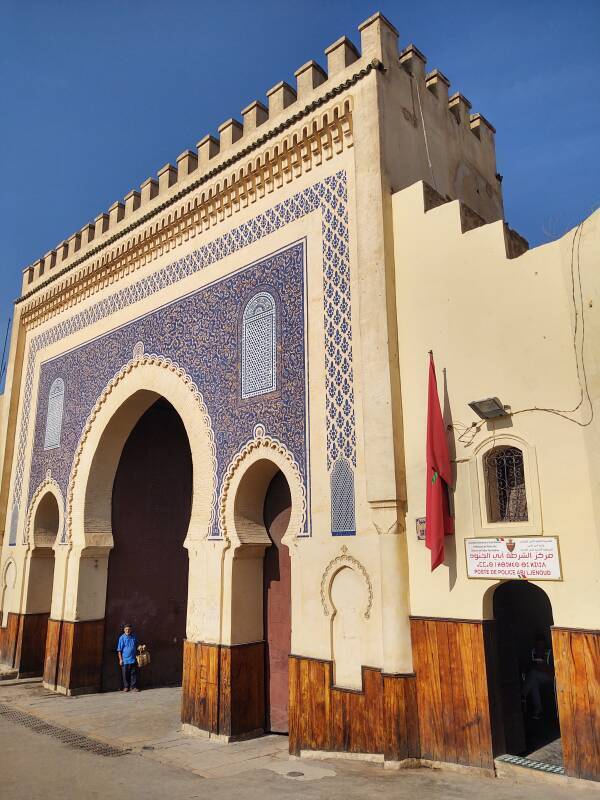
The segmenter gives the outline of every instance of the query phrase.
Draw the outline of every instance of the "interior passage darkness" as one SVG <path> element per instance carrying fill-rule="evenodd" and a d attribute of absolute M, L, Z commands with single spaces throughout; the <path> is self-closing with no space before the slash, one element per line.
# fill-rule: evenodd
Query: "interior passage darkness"
<path fill-rule="evenodd" d="M 531 667 L 531 652 L 537 638 L 543 638 L 548 649 L 552 648 L 551 627 L 553 623 L 552 608 L 548 597 L 542 589 L 526 581 L 507 581 L 495 590 L 493 601 L 494 616 L 496 621 L 496 642 L 498 665 L 498 687 L 500 694 L 501 715 L 503 724 L 504 752 L 516 755 L 526 755 L 554 740 L 560 736 L 554 688 L 552 684 L 542 690 L 543 712 L 541 719 L 533 719 L 530 702 L 525 702 L 522 697 L 524 678 Z"/>
<path fill-rule="evenodd" d="M 139 642 L 148 645 L 153 663 L 140 671 L 140 687 L 173 685 L 181 682 L 183 640 L 185 636 L 188 580 L 188 555 L 183 545 L 190 519 L 192 495 L 192 459 L 186 431 L 175 409 L 165 399 L 160 399 L 145 412 L 132 431 L 124 447 L 113 485 L 112 520 L 114 547 L 109 558 L 102 684 L 104 690 L 115 690 L 122 687 L 115 648 L 124 622 L 131 622 Z"/>

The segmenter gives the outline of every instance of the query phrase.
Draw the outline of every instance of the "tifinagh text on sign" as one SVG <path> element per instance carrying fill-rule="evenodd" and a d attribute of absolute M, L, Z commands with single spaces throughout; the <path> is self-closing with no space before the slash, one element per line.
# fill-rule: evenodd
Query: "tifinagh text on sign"
<path fill-rule="evenodd" d="M 536 581 L 547 580 L 558 581 L 562 580 L 562 574 L 558 542 L 558 537 L 505 537 L 465 538 L 467 573 L 468 578 L 493 579 L 528 579 Z"/>

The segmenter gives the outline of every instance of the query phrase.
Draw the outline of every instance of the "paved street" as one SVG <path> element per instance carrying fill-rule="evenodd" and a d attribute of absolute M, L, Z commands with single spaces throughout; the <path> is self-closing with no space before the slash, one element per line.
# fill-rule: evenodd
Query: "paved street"
<path fill-rule="evenodd" d="M 221 742 L 180 733 L 178 712 L 180 689 L 161 689 L 133 695 L 119 693 L 68 698 L 45 692 L 37 682 L 9 686 L 0 684 L 0 765 L 3 800 L 78 798 L 84 800 L 107 798 L 114 800 L 201 798 L 216 800 L 235 797 L 264 799 L 286 797 L 319 798 L 412 798 L 452 798 L 506 800 L 519 796 L 525 800 L 565 800 L 574 793 L 571 787 L 546 782 L 530 784 L 427 769 L 396 771 L 384 770 L 381 765 L 342 760 L 320 761 L 289 759 L 286 737 L 271 736 L 227 745 Z M 104 755 L 80 749 L 96 742 L 129 751 L 121 755 Z M 579 798 L 600 797 L 600 793 L 589 787 L 578 791 Z M 42 727 L 45 733 L 30 729 L 32 724 Z M 74 741 L 70 730 L 81 735 Z"/>

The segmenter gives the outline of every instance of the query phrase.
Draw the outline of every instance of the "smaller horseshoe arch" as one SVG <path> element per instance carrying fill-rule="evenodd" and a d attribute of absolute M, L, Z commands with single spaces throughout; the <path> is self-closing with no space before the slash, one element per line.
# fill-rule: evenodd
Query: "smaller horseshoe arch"
<path fill-rule="evenodd" d="M 46 480 L 38 488 L 31 502 L 27 518 L 26 535 L 30 547 L 26 559 L 26 587 L 23 611 L 21 622 L 21 642 L 19 672 L 20 677 L 42 675 L 44 668 L 46 638 L 53 596 L 55 563 L 55 550 L 59 542 L 63 525 L 64 508 L 62 494 L 58 485 L 48 473 Z"/>
<path fill-rule="evenodd" d="M 371 579 L 364 565 L 348 552 L 348 548 L 344 544 L 340 554 L 332 559 L 324 570 L 321 580 L 321 599 L 324 615 L 330 619 L 330 635 L 331 657 L 333 662 L 335 686 L 362 690 L 362 660 L 360 642 L 368 640 L 369 624 L 373 602 L 373 589 Z"/>
<path fill-rule="evenodd" d="M 220 501 L 220 525 L 223 536 L 229 543 L 225 563 L 224 601 L 225 641 L 235 645 L 248 644 L 248 653 L 253 652 L 252 673 L 245 691 L 247 695 L 260 698 L 253 721 L 257 728 L 283 733 L 288 731 L 289 661 L 292 631 L 292 555 L 296 538 L 303 533 L 306 511 L 305 491 L 300 471 L 292 456 L 282 443 L 266 435 L 263 426 L 256 426 L 254 438 L 234 458 L 227 472 Z"/>

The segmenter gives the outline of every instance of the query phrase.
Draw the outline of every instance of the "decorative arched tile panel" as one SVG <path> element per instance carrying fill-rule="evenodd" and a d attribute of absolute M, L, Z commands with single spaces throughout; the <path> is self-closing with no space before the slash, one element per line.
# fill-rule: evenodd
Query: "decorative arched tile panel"
<path fill-rule="evenodd" d="M 44 444 L 44 450 L 49 450 L 59 448 L 60 444 L 64 405 L 65 384 L 62 378 L 58 378 L 53 381 L 49 392 Z"/>
<path fill-rule="evenodd" d="M 270 392 L 275 390 L 277 381 L 276 372 L 276 308 L 274 298 L 267 292 L 260 292 L 252 297 L 244 309 L 242 324 L 242 398 L 247 398 Z"/>

